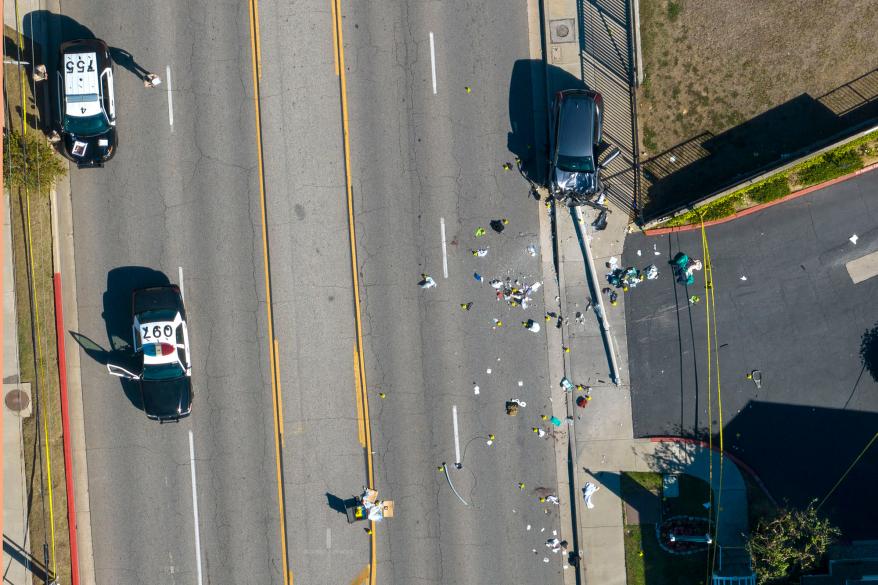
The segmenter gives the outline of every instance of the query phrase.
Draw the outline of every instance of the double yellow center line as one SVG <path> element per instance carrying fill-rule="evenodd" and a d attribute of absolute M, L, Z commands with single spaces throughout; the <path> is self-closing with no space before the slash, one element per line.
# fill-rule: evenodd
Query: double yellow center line
<path fill-rule="evenodd" d="M 283 578 L 284 585 L 292 585 L 293 575 L 289 568 L 287 549 L 286 525 L 282 462 L 283 434 L 282 401 L 280 390 L 278 358 L 278 340 L 274 337 L 268 245 L 264 170 L 260 102 L 261 56 L 259 36 L 258 0 L 250 0 L 249 7 L 253 94 L 253 102 L 254 106 L 262 232 L 264 271 L 272 394 L 278 503 L 280 528 Z"/>
<path fill-rule="evenodd" d="M 333 23 L 334 68 L 339 80 L 347 202 L 354 304 L 354 314 L 356 329 L 356 347 L 354 351 L 354 367 L 358 413 L 358 423 L 362 420 L 360 424 L 360 438 L 365 450 L 369 489 L 375 489 L 370 420 L 363 347 L 356 237 L 352 188 L 348 109 L 346 93 L 347 89 L 343 43 L 343 31 L 340 0 L 330 0 Z M 369 583 L 373 585 L 377 582 L 377 545 L 375 529 L 375 523 L 371 521 L 369 530 L 370 542 L 370 563 L 368 567 Z"/>
<path fill-rule="evenodd" d="M 253 90 L 261 213 L 264 269 L 274 422 L 278 505 L 279 509 L 283 576 L 285 585 L 293 584 L 293 575 L 289 568 L 286 533 L 282 462 L 283 436 L 283 412 L 278 359 L 278 340 L 274 338 L 266 212 L 266 205 L 260 103 L 261 55 L 259 33 L 258 0 L 249 0 L 249 8 Z M 333 26 L 334 69 L 339 77 L 346 187 L 356 332 L 356 346 L 354 350 L 354 366 L 360 442 L 364 446 L 367 464 L 368 488 L 375 489 L 372 452 L 371 433 L 363 347 L 361 315 L 351 172 L 348 113 L 340 0 L 330 0 Z M 362 582 L 366 573 L 371 585 L 376 584 L 376 536 L 373 522 L 370 526 L 370 563 L 360 574 L 356 580 Z"/>

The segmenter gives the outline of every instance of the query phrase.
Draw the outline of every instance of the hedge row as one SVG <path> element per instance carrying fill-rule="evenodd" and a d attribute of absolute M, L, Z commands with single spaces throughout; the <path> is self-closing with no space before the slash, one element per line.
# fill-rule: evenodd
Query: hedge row
<path fill-rule="evenodd" d="M 833 150 L 814 157 L 789 170 L 781 172 L 755 184 L 736 191 L 705 205 L 696 208 L 669 220 L 661 227 L 673 227 L 693 224 L 702 221 L 710 221 L 725 218 L 744 208 L 777 200 L 793 192 L 793 184 L 798 190 L 843 176 L 863 168 L 864 164 L 861 147 L 878 139 L 878 130 Z"/>

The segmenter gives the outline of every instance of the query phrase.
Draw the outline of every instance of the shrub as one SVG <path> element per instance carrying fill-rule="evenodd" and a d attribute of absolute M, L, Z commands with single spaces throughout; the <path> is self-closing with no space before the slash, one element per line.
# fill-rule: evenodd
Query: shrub
<path fill-rule="evenodd" d="M 669 0 L 667 7 L 667 12 L 668 20 L 672 22 L 676 21 L 682 11 L 682 2 L 678 1 Z"/>
<path fill-rule="evenodd" d="M 782 173 L 781 175 L 763 181 L 749 188 L 746 192 L 747 196 L 754 202 L 759 203 L 766 203 L 783 197 L 791 192 L 787 175 Z"/>
<path fill-rule="evenodd" d="M 805 164 L 797 173 L 799 181 L 803 186 L 810 186 L 842 176 L 857 170 L 863 167 L 863 160 L 855 150 L 849 148 L 844 150 L 829 152 Z"/>
<path fill-rule="evenodd" d="M 757 572 L 759 585 L 787 582 L 818 565 L 830 544 L 840 535 L 840 531 L 827 520 L 818 516 L 814 502 L 803 510 L 783 510 L 775 518 L 761 519 L 746 545 L 753 561 L 753 569 Z"/>
<path fill-rule="evenodd" d="M 33 132 L 23 135 L 15 131 L 10 131 L 4 137 L 4 151 L 3 169 L 5 185 L 9 189 L 25 187 L 33 192 L 47 194 L 58 179 L 67 173 L 67 165 L 47 142 L 44 135 L 38 132 Z"/>

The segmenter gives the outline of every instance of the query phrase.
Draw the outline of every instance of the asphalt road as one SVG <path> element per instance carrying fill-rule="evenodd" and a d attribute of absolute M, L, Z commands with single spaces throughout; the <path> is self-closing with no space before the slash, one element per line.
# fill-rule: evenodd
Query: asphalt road
<path fill-rule="evenodd" d="M 529 316 L 542 322 L 542 292 L 527 311 L 498 303 L 488 280 L 509 275 L 531 282 L 540 279 L 538 258 L 527 253 L 527 245 L 537 243 L 538 217 L 543 205 L 528 198 L 528 186 L 516 172 L 503 169 L 533 113 L 520 102 L 529 98 L 531 88 L 519 77 L 527 58 L 527 25 L 525 3 L 451 4 L 379 2 L 347 3 L 345 23 L 354 189 L 361 270 L 368 385 L 370 389 L 377 484 L 383 495 L 396 501 L 396 516 L 379 526 L 379 582 L 411 585 L 431 583 L 465 584 L 551 583 L 561 581 L 561 555 L 552 555 L 543 545 L 558 526 L 556 507 L 539 503 L 533 488 L 557 484 L 551 443 L 531 433 L 549 407 L 545 336 L 525 331 L 520 322 Z M 505 416 L 504 401 L 519 397 L 528 404 L 517 417 Z M 456 405 L 462 470 L 455 469 L 455 435 L 452 411 Z M 439 467 L 443 462 L 466 505 L 455 496 Z M 490 230 L 488 222 L 505 217 L 510 221 L 500 235 Z M 438 286 L 425 290 L 418 288 L 421 273 L 430 274 Z M 472 257 L 473 248 L 488 248 L 486 258 Z M 473 237 L 478 225 L 488 229 L 485 238 Z M 474 302 L 471 311 L 461 311 L 460 303 Z M 472 273 L 481 273 L 487 281 L 479 285 Z M 443 250 L 447 260 L 448 278 L 443 275 Z M 493 446 L 486 445 L 490 433 L 496 436 Z M 495 329 L 493 318 L 505 324 Z"/>
<path fill-rule="evenodd" d="M 276 482 L 247 6 L 216 4 L 156 6 L 131 2 L 106 4 L 75 1 L 63 4 L 66 17 L 43 15 L 64 39 L 94 35 L 131 55 L 115 72 L 120 141 L 117 157 L 100 171 L 71 170 L 81 343 L 87 351 L 83 366 L 91 507 L 98 582 L 196 583 L 196 529 L 200 538 L 205 583 L 282 583 Z M 559 581 L 563 562 L 542 546 L 559 524 L 555 507 L 538 503 L 535 488 L 556 486 L 552 444 L 530 432 L 549 409 L 545 338 L 520 328 L 524 317 L 542 318 L 541 292 L 526 313 L 495 301 L 494 290 L 471 275 L 539 280 L 539 258 L 530 254 L 542 206 L 528 197 L 527 185 L 516 172 L 501 168 L 516 153 L 527 159 L 532 142 L 527 53 L 525 6 L 408 6 L 387 2 L 344 6 L 356 220 L 377 484 L 383 496 L 396 501 L 397 516 L 379 526 L 379 580 L 383 583 L 494 583 Z M 333 63 L 331 19 L 325 4 L 265 1 L 260 3 L 262 119 L 272 296 L 284 419 L 283 462 L 289 565 L 297 583 L 347 583 L 359 574 L 369 560 L 368 536 L 339 512 L 339 501 L 359 492 L 366 480 L 364 453 L 358 441 L 353 363 L 354 329 L 338 82 Z M 126 359 L 130 289 L 163 282 L 181 282 L 185 290 L 194 360 L 195 401 L 191 418 L 174 425 L 155 425 L 138 410 L 136 393 L 105 374 L 104 363 Z M 451 477 L 468 506 L 456 499 L 437 466 L 455 459 L 452 407 L 457 406 L 463 470 L 451 469 Z M 474 242 L 473 229 L 505 216 L 510 222 L 504 231 Z M 189 431 L 196 456 L 198 525 L 193 518 Z M 134 72 L 142 68 L 160 74 L 166 85 L 145 90 Z M 517 419 L 504 415 L 504 401 L 514 397 L 528 402 Z M 449 278 L 443 278 L 440 223 L 444 218 Z M 416 283 L 426 270 L 440 283 L 436 289 L 420 290 Z M 437 92 L 433 92 L 429 33 L 434 33 Z M 489 247 L 487 258 L 473 258 L 472 247 Z M 476 303 L 468 313 L 458 307 L 467 300 Z"/>
<path fill-rule="evenodd" d="M 878 296 L 878 277 L 854 285 L 845 267 L 846 262 L 878 250 L 878 201 L 874 196 L 878 174 L 873 172 L 747 217 L 706 229 L 714 272 L 725 446 L 758 473 L 776 498 L 801 505 L 826 495 L 878 428 L 878 384 L 859 354 L 866 331 L 876 326 L 875 300 Z M 688 290 L 675 284 L 667 261 L 680 250 L 695 258 L 703 257 L 699 230 L 659 237 L 628 236 L 623 263 L 643 268 L 654 260 L 662 274 L 657 281 L 646 281 L 626 295 L 626 306 L 635 435 L 703 435 L 708 429 L 708 406 L 705 304 L 690 305 L 687 300 L 692 293 L 706 299 L 702 274 Z M 872 537 L 877 518 L 870 488 L 878 477 L 878 450 L 873 446 L 824 506 L 850 538 Z M 762 389 L 745 377 L 754 368 L 762 372 Z M 714 381 L 712 412 L 714 433 L 719 423 Z M 855 233 L 859 238 L 855 245 L 848 240 Z M 662 255 L 653 256 L 654 244 Z"/>
<path fill-rule="evenodd" d="M 92 34 L 129 53 L 137 64 L 162 76 L 165 85 L 147 90 L 135 74 L 117 63 L 115 89 L 120 139 L 117 156 L 103 170 L 71 170 L 80 332 L 109 352 L 93 351 L 82 363 L 86 433 L 96 572 L 99 583 L 197 583 L 196 529 L 200 535 L 204 583 L 281 583 L 279 528 L 265 314 L 253 112 L 250 97 L 250 53 L 246 3 L 195 3 L 91 2 L 74 0 L 63 4 L 65 18 L 52 17 L 63 39 Z M 180 267 L 190 323 L 195 396 L 192 416 L 181 423 L 161 425 L 147 419 L 116 378 L 108 376 L 101 361 L 124 359 L 130 339 L 130 289 L 163 281 L 180 282 Z M 200 523 L 194 521 L 188 433 L 192 432 Z M 168 113 L 173 98 L 173 127 Z"/>

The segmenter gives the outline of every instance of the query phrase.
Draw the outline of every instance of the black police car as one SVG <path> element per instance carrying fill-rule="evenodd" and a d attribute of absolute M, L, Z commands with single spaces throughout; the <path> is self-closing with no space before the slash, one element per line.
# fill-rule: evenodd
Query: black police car
<path fill-rule="evenodd" d="M 140 366 L 140 373 L 135 373 L 115 364 L 106 364 L 111 375 L 136 381 L 140 389 L 144 411 L 149 418 L 161 421 L 174 421 L 190 415 L 193 396 L 191 380 L 191 358 L 186 318 L 181 291 L 176 285 L 169 285 L 135 290 L 132 295 L 132 321 L 133 349 Z"/>
<path fill-rule="evenodd" d="M 84 39 L 66 42 L 61 45 L 58 75 L 58 93 L 61 133 L 65 155 L 80 167 L 99 167 L 114 156 L 117 144 L 116 120 L 112 62 L 107 43 L 97 39 Z"/>

